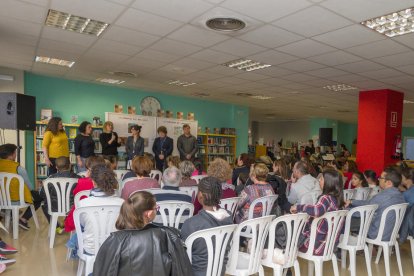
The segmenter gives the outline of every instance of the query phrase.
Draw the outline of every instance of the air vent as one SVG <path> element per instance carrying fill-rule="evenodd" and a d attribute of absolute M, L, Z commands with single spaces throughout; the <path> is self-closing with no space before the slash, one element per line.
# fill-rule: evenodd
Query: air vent
<path fill-rule="evenodd" d="M 254 95 L 250 93 L 245 93 L 241 92 L 239 93 L 234 94 L 241 97 L 251 97 Z"/>
<path fill-rule="evenodd" d="M 120 77 L 135 78 L 137 77 L 137 74 L 132 72 L 114 71 L 116 72 L 109 72 L 109 74 Z"/>
<path fill-rule="evenodd" d="M 223 18 L 219 17 L 221 18 L 214 18 L 210 19 L 206 22 L 206 26 L 212 30 L 229 32 L 241 30 L 245 28 L 246 24 L 242 21 L 238 19 L 234 18 Z"/>

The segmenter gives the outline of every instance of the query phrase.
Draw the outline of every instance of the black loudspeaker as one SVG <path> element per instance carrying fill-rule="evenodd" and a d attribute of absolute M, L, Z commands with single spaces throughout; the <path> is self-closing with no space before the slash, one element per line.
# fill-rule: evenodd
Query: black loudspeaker
<path fill-rule="evenodd" d="M 0 93 L 0 128 L 16 130 L 35 130 L 36 124 L 36 99 L 35 97 L 17 93 Z"/>
<path fill-rule="evenodd" d="M 320 146 L 331 146 L 332 144 L 333 129 L 331 128 L 320 128 L 319 131 L 319 138 Z"/>

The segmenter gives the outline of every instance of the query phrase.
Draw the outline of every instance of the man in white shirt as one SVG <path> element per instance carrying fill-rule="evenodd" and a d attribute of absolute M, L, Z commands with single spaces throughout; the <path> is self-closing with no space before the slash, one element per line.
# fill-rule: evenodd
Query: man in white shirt
<path fill-rule="evenodd" d="M 307 163 L 300 161 L 295 163 L 293 170 L 292 177 L 294 181 L 291 185 L 291 189 L 288 198 L 289 204 L 314 204 L 312 195 L 316 193 L 319 196 L 321 193 L 321 191 L 318 180 L 311 176 L 308 172 Z"/>

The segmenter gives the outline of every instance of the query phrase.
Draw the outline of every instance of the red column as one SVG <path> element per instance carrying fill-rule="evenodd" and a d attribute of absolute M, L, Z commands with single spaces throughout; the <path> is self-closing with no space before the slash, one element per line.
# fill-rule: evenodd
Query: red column
<path fill-rule="evenodd" d="M 387 89 L 382 90 L 361 91 L 359 95 L 358 122 L 357 155 L 358 170 L 363 171 L 369 169 L 375 170 L 379 175 L 385 167 L 398 161 L 392 158 L 394 154 L 395 148 L 395 141 L 398 135 L 401 136 L 402 124 L 403 101 L 404 97 L 403 93 Z"/>

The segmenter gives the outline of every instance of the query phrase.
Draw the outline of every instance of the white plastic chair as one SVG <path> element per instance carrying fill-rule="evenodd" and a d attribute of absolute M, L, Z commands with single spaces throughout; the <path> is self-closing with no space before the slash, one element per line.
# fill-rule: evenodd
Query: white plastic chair
<path fill-rule="evenodd" d="M 212 276 L 221 275 L 223 268 L 224 260 L 227 247 L 231 239 L 233 233 L 237 226 L 236 224 L 232 224 L 234 225 L 229 225 L 202 230 L 192 233 L 185 241 L 187 249 L 187 255 L 192 263 L 192 247 L 194 242 L 198 239 L 204 239 L 206 246 L 208 254 L 207 261 L 207 268 L 205 276 Z"/>
<path fill-rule="evenodd" d="M 304 213 L 300 213 L 296 214 L 291 214 L 278 217 L 272 221 L 269 227 L 269 242 L 267 251 L 267 255 L 262 259 L 262 265 L 264 266 L 273 268 L 273 276 L 282 276 L 284 269 L 294 267 L 295 271 L 295 275 L 300 275 L 300 271 L 299 262 L 297 261 L 298 247 L 298 243 L 299 237 L 308 219 L 308 214 Z M 272 258 L 274 254 L 275 246 L 276 226 L 281 223 L 284 223 L 286 226 L 286 246 L 284 250 L 284 257 L 285 261 L 284 264 L 278 264 L 274 262 Z"/>
<path fill-rule="evenodd" d="M 368 199 L 370 199 L 377 194 L 381 192 L 381 188 L 378 186 L 376 186 L 372 188 L 371 187 L 371 191 L 368 197 Z"/>
<path fill-rule="evenodd" d="M 320 196 L 321 192 L 317 191 L 313 191 L 308 193 L 301 197 L 300 204 L 309 204 L 313 205 L 317 203 L 318 197 Z"/>
<path fill-rule="evenodd" d="M 367 238 L 366 241 L 369 246 L 370 256 L 372 256 L 372 249 L 374 244 L 380 246 L 377 253 L 376 264 L 378 264 L 381 256 L 382 248 L 384 252 L 384 259 L 386 272 L 386 276 L 390 276 L 390 247 L 394 246 L 400 275 L 402 276 L 403 274 L 400 255 L 399 245 L 396 240 L 398 232 L 400 228 L 408 203 L 403 203 L 401 204 L 391 205 L 384 210 L 382 214 L 378 233 L 377 237 L 374 239 Z M 382 241 L 383 234 L 384 232 L 385 224 L 393 224 L 394 227 L 391 234 L 390 241 Z M 395 214 L 395 221 L 387 220 L 387 216 L 390 212 Z"/>
<path fill-rule="evenodd" d="M 351 200 L 353 198 L 355 190 L 354 192 L 354 189 L 344 189 L 343 192 L 344 197 L 344 201 Z"/>
<path fill-rule="evenodd" d="M 85 171 L 77 173 L 77 175 L 83 178 L 85 178 L 87 174 L 88 171 Z"/>
<path fill-rule="evenodd" d="M 55 236 L 55 231 L 59 217 L 65 217 L 71 208 L 70 203 L 70 196 L 72 189 L 73 185 L 75 185 L 78 180 L 74 178 L 48 178 L 43 181 L 43 186 L 46 196 L 48 208 L 48 213 L 51 217 L 49 232 L 48 234 L 49 238 L 49 247 L 53 249 Z M 49 187 L 55 191 L 57 202 L 56 200 L 57 210 L 52 212 L 52 205 Z"/>
<path fill-rule="evenodd" d="M 229 258 L 226 268 L 226 274 L 232 275 L 243 276 L 259 273 L 259 276 L 264 276 L 263 266 L 261 264 L 261 258 L 266 239 L 268 234 L 269 226 L 274 217 L 275 216 L 264 216 L 258 218 L 247 220 L 239 224 L 233 234 L 232 243 L 228 258 Z M 240 239 L 242 229 L 249 227 L 252 231 L 252 235 L 250 253 L 239 251 Z"/>
<path fill-rule="evenodd" d="M 10 222 L 10 216 L 12 216 L 13 232 L 13 239 L 18 239 L 18 234 L 19 225 L 18 227 L 19 219 L 19 209 L 24 208 L 30 207 L 36 227 L 39 230 L 39 225 L 35 209 L 33 204 L 29 204 L 25 202 L 24 197 L 24 181 L 22 177 L 18 174 L 6 173 L 0 173 L 0 209 L 6 210 L 5 224 L 5 228 L 9 230 Z M 19 184 L 19 201 L 17 202 L 13 201 L 13 205 L 10 196 L 10 184 L 13 179 L 17 180 Z"/>
<path fill-rule="evenodd" d="M 368 248 L 365 241 L 366 241 L 367 234 L 371 224 L 371 222 L 378 205 L 367 205 L 363 206 L 357 207 L 351 209 L 347 214 L 345 224 L 344 233 L 341 237 L 337 248 L 342 248 L 341 252 L 342 268 L 346 268 L 346 252 L 349 251 L 350 259 L 350 264 L 351 276 L 356 276 L 356 252 L 360 250 L 364 250 L 368 276 L 372 276 L 372 271 L 370 261 L 370 256 Z M 357 212 L 360 216 L 360 225 L 358 233 L 358 236 L 352 236 L 350 232 L 352 215 L 357 214 Z"/>
<path fill-rule="evenodd" d="M 89 275 L 93 271 L 93 267 L 96 255 L 100 247 L 109 235 L 112 232 L 116 231 L 115 224 L 120 212 L 120 205 L 106 205 L 104 206 L 97 206 L 79 207 L 74 212 L 74 219 L 78 243 L 78 250 L 79 262 L 77 276 L 81 276 L 83 272 L 85 263 L 86 263 L 85 270 L 85 275 Z M 94 255 L 89 254 L 85 254 L 84 243 L 84 238 L 80 221 L 81 217 L 84 221 L 86 218 L 93 228 L 94 246 Z"/>
<path fill-rule="evenodd" d="M 79 201 L 81 200 L 81 197 L 89 197 L 91 190 L 83 190 L 85 191 L 81 191 L 77 193 L 74 197 L 74 205 L 76 209 L 79 205 Z"/>
<path fill-rule="evenodd" d="M 162 176 L 162 172 L 158 170 L 151 170 L 150 174 L 150 178 L 156 179 L 157 180 L 159 184 L 161 184 Z"/>
<path fill-rule="evenodd" d="M 309 276 L 313 275 L 314 269 L 316 276 L 322 276 L 323 272 L 323 262 L 328 261 L 332 261 L 333 268 L 335 276 L 339 276 L 339 272 L 336 255 L 333 252 L 335 245 L 336 238 L 340 235 L 345 218 L 348 211 L 346 210 L 341 210 L 339 211 L 326 212 L 323 216 L 316 218 L 312 221 L 310 238 L 309 243 L 308 249 L 306 253 L 300 252 L 299 251 L 298 256 L 304 259 L 308 260 L 308 274 Z M 328 230 L 325 237 L 325 245 L 323 254 L 320 256 L 314 254 L 314 249 L 316 240 L 317 230 L 318 225 L 324 221 L 325 219 L 328 225 Z"/>
<path fill-rule="evenodd" d="M 220 202 L 220 207 L 229 211 L 233 214 L 233 218 L 234 217 L 236 209 L 237 209 L 238 203 L 240 201 L 241 197 L 231 197 L 233 198 L 229 198 L 221 199 Z"/>
<path fill-rule="evenodd" d="M 194 203 L 198 190 L 198 186 L 187 186 L 183 187 L 179 187 L 179 190 L 183 192 L 184 192 L 190 196 L 191 196 L 192 200 L 193 204 Z"/>
<path fill-rule="evenodd" d="M 414 238 L 412 236 L 408 236 L 408 239 L 410 242 L 411 251 L 413 264 L 414 267 Z"/>
<path fill-rule="evenodd" d="M 190 203 L 182 201 L 160 201 L 156 203 L 159 207 L 159 210 L 163 225 L 165 226 L 172 227 L 179 229 L 179 225 L 189 218 L 193 216 L 194 210 L 194 205 Z M 188 209 L 188 215 L 182 215 Z"/>
<path fill-rule="evenodd" d="M 194 175 L 196 176 L 191 176 L 191 180 L 192 179 L 196 180 L 197 184 L 199 184 L 200 180 L 208 176 L 206 175 Z"/>

